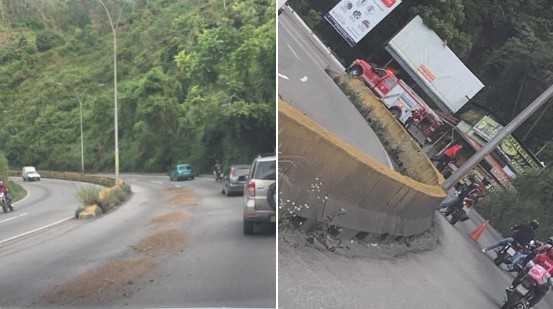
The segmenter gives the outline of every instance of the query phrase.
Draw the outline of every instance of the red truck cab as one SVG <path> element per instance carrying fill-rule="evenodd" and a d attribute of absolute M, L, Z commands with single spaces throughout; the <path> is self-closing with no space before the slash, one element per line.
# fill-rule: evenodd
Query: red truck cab
<path fill-rule="evenodd" d="M 360 59 L 356 59 L 346 70 L 350 76 L 359 76 L 363 78 L 364 83 L 380 100 L 390 111 L 399 122 L 406 125 L 411 117 L 415 126 L 421 132 L 424 137 L 415 137 L 423 145 L 425 139 L 432 140 L 432 138 L 440 129 L 443 123 L 439 116 L 418 96 L 416 92 L 412 89 L 404 82 L 396 77 L 393 71 L 388 69 L 379 68 L 372 64 Z M 413 129 L 409 130 L 413 135 Z"/>
<path fill-rule="evenodd" d="M 347 72 L 349 75 L 356 76 L 361 76 L 366 86 L 370 88 L 378 97 L 383 97 L 393 88 L 398 84 L 399 80 L 391 70 L 376 67 L 376 65 L 372 64 L 360 59 L 357 59 L 348 67 Z"/>

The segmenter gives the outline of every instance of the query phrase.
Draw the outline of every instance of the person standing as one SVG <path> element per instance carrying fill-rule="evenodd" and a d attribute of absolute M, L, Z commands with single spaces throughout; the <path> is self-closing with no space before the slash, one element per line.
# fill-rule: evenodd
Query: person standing
<path fill-rule="evenodd" d="M 441 171 L 450 161 L 455 161 L 458 155 L 462 149 L 463 147 L 462 145 L 457 143 L 448 148 L 442 153 L 438 156 L 431 159 L 432 160 L 437 162 L 437 169 Z"/>

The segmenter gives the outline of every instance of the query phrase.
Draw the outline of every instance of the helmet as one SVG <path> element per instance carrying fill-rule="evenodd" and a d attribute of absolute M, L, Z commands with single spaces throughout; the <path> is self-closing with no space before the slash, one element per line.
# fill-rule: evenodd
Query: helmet
<path fill-rule="evenodd" d="M 553 246 L 553 236 L 551 237 L 549 237 L 546 242 L 551 245 Z"/>
<path fill-rule="evenodd" d="M 537 220 L 533 220 L 530 222 L 530 226 L 535 230 L 538 229 L 539 225 L 539 222 Z"/>
<path fill-rule="evenodd" d="M 4 182 L 2 181 L 0 181 L 0 186 L 3 186 L 4 184 Z"/>

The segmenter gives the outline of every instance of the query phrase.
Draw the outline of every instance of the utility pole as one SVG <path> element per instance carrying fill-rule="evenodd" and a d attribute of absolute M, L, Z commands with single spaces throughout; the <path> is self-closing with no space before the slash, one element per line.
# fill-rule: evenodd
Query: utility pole
<path fill-rule="evenodd" d="M 494 149 L 500 144 L 502 140 L 510 134 L 517 128 L 553 96 L 553 85 L 552 85 L 546 90 L 508 124 L 494 137 L 487 143 L 474 155 L 470 158 L 445 181 L 442 186 L 443 189 L 448 190 L 481 161 Z"/>

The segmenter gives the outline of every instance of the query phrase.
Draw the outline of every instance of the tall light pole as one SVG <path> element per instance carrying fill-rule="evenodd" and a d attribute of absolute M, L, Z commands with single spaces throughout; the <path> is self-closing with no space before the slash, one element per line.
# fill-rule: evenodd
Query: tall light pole
<path fill-rule="evenodd" d="M 117 93 L 117 49 L 116 38 L 117 28 L 114 24 L 112 20 L 111 15 L 107 7 L 102 0 L 98 0 L 105 10 L 107 14 L 110 25 L 112 30 L 113 38 L 113 70 L 114 92 L 114 125 L 115 147 L 115 186 L 119 185 L 119 159 L 118 136 L 118 116 Z M 122 13 L 122 9 L 117 20 L 117 26 Z"/>
<path fill-rule="evenodd" d="M 77 99 L 79 103 L 80 113 L 80 136 L 81 156 L 81 174 L 84 174 L 84 147 L 83 126 L 83 110 L 82 105 L 86 92 L 90 89 L 86 89 L 80 94 L 75 90 L 74 89 L 74 94 Z M 58 82 L 57 85 L 65 87 L 63 84 Z M 97 87 L 99 87 L 103 86 L 103 84 L 98 84 Z"/>

